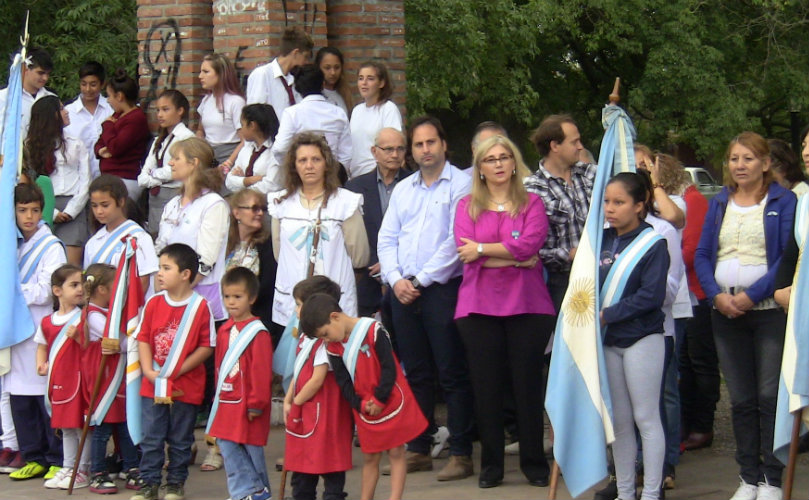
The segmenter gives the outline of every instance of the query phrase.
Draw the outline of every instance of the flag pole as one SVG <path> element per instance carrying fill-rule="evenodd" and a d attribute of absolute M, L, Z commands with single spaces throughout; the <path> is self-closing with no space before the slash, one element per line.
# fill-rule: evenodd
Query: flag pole
<path fill-rule="evenodd" d="M 548 499 L 551 500 L 555 500 L 556 498 L 559 477 L 561 472 L 557 461 L 554 460 L 551 473 L 550 482 L 550 487 Z M 608 97 L 610 105 L 617 105 L 620 101 L 620 77 L 616 77 L 613 89 Z"/>
<path fill-rule="evenodd" d="M 27 70 L 27 65 L 26 61 L 27 55 L 27 47 L 29 40 L 29 25 L 30 11 L 26 10 L 26 14 L 24 30 L 22 36 L 20 37 L 21 47 L 20 55 L 23 68 Z M 18 148 L 17 169 L 17 179 L 21 175 L 23 166 L 23 149 L 22 144 L 24 139 L 22 133 L 20 136 L 20 147 Z"/>
<path fill-rule="evenodd" d="M 799 446 L 800 437 L 801 419 L 804 407 L 792 413 L 794 419 L 789 451 L 785 480 L 783 486 L 783 500 L 791 500 L 792 496 L 792 491 L 794 480 L 796 464 Z"/>

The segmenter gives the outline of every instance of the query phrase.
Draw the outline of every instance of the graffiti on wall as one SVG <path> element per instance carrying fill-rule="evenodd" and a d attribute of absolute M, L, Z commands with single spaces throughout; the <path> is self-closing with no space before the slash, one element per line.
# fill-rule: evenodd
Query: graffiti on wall
<path fill-rule="evenodd" d="M 247 11 L 266 12 L 267 8 L 266 4 L 267 4 L 266 0 L 217 0 L 213 2 L 213 11 L 215 14 L 224 15 L 239 14 Z"/>
<path fill-rule="evenodd" d="M 296 13 L 301 17 L 301 27 L 310 34 L 314 34 L 315 24 L 318 13 L 318 9 L 316 3 L 307 1 L 296 3 L 303 3 Z M 285 19 L 285 23 L 288 27 L 290 23 L 290 12 L 287 0 L 282 0 L 282 5 Z"/>
<path fill-rule="evenodd" d="M 148 92 L 141 102 L 142 109 L 146 110 L 151 102 L 155 100 L 162 90 L 176 88 L 177 78 L 181 60 L 181 36 L 177 22 L 173 19 L 167 19 L 154 23 L 148 32 L 143 49 L 143 62 L 147 69 L 150 79 Z M 157 51 L 153 50 L 157 46 Z"/>

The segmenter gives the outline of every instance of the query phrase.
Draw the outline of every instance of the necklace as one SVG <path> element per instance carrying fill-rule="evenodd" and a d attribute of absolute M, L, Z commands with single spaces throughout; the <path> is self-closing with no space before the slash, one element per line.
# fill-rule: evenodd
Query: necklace
<path fill-rule="evenodd" d="M 501 202 L 491 199 L 490 202 L 496 205 L 496 208 L 498 212 L 504 212 L 506 209 L 506 204 L 510 201 L 507 199 Z"/>

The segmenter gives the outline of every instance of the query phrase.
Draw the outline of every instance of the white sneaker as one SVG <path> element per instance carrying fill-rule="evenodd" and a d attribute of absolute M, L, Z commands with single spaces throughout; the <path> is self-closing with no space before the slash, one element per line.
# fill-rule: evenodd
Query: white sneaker
<path fill-rule="evenodd" d="M 49 479 L 44 482 L 44 487 L 50 489 L 60 489 L 59 485 L 62 480 L 66 477 L 69 479 L 73 469 L 63 467 L 58 471 L 56 473 L 53 478 Z"/>
<path fill-rule="evenodd" d="M 76 489 L 88 487 L 90 482 L 88 474 L 86 472 L 78 471 L 74 482 L 73 489 Z M 68 472 L 59 483 L 58 486 L 59 489 L 67 490 L 69 487 L 72 474 L 72 470 L 68 470 Z"/>
<path fill-rule="evenodd" d="M 515 441 L 515 442 L 509 444 L 505 446 L 504 451 L 506 455 L 519 455 L 519 441 Z"/>
<path fill-rule="evenodd" d="M 738 488 L 730 500 L 756 500 L 760 490 L 756 485 L 746 483 L 742 479 Z"/>
<path fill-rule="evenodd" d="M 782 489 L 779 487 L 769 485 L 765 477 L 765 482 L 759 482 L 757 490 L 757 500 L 782 500 Z"/>

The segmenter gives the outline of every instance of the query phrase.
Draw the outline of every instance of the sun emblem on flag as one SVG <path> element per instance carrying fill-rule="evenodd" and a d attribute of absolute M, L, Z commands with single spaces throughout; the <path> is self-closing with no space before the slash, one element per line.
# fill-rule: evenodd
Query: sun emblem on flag
<path fill-rule="evenodd" d="M 566 300 L 563 306 L 566 322 L 574 326 L 579 327 L 586 326 L 594 321 L 595 293 L 595 285 L 593 280 L 588 278 L 580 278 L 570 283 Z"/>

